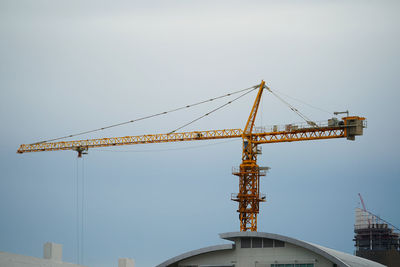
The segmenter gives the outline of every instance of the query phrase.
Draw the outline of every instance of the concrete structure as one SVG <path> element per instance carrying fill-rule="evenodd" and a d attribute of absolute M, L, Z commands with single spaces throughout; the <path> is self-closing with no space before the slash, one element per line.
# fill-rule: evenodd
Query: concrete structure
<path fill-rule="evenodd" d="M 43 258 L 46 259 L 48 259 L 56 261 L 62 261 L 62 245 L 60 244 L 52 243 L 48 242 L 44 244 L 43 254 Z"/>
<path fill-rule="evenodd" d="M 156 267 L 264 267 L 383 267 L 384 265 L 365 259 L 314 244 L 275 234 L 258 232 L 232 232 L 220 234 L 220 238 L 234 242 L 231 244 L 219 245 L 204 248 L 179 255 L 164 262 Z"/>
<path fill-rule="evenodd" d="M 361 257 L 381 263 L 389 267 L 400 267 L 400 233 L 395 231 L 399 229 L 383 220 L 379 217 L 366 210 L 355 208 L 356 219 L 354 229 L 355 234 L 354 238 L 357 256 Z"/>
<path fill-rule="evenodd" d="M 118 261 L 118 267 L 134 267 L 134 260 L 129 258 L 119 258 Z"/>
<path fill-rule="evenodd" d="M 86 267 L 86 266 L 70 263 L 62 262 L 62 246 L 63 245 L 49 242 L 44 244 L 43 249 L 43 259 L 29 256 L 15 254 L 4 252 L 0 252 L 0 267 Z M 118 267 L 134 267 L 134 260 L 129 258 L 119 258 L 118 261 Z"/>
<path fill-rule="evenodd" d="M 83 265 L 79 265 L 71 263 L 62 262 L 62 245 L 54 243 L 45 243 L 43 249 L 43 259 L 29 256 L 15 254 L 4 252 L 0 252 L 0 267 L 84 267 Z"/>

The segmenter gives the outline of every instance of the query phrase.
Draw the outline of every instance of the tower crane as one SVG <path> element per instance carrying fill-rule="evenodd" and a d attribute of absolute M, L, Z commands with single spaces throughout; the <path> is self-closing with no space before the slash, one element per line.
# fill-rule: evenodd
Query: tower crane
<path fill-rule="evenodd" d="M 365 211 L 367 211 L 366 208 L 364 201 L 360 193 L 358 193 L 362 206 L 363 207 L 363 211 L 367 212 Z"/>
<path fill-rule="evenodd" d="M 363 210 L 365 213 L 366 215 L 367 213 L 368 226 L 372 225 L 371 224 L 371 217 L 369 213 L 371 212 L 367 211 L 364 201 L 361 194 L 359 192 L 358 195 L 360 199 L 363 209 Z"/>
<path fill-rule="evenodd" d="M 262 94 L 265 89 L 272 92 L 263 80 L 258 86 L 258 92 L 246 123 L 244 129 L 232 129 L 197 131 L 160 134 L 150 134 L 135 136 L 116 137 L 70 141 L 48 142 L 42 142 L 31 144 L 21 144 L 17 152 L 21 153 L 46 151 L 69 150 L 73 150 L 77 152 L 79 157 L 86 153 L 89 148 L 110 147 L 115 146 L 174 142 L 237 138 L 242 138 L 242 160 L 239 168 L 233 170 L 233 174 L 239 177 L 239 193 L 231 195 L 231 200 L 238 202 L 238 209 L 240 224 L 240 231 L 257 231 L 257 217 L 259 213 L 259 203 L 267 201 L 265 195 L 260 193 L 260 177 L 266 175 L 267 167 L 260 167 L 257 163 L 257 156 L 260 152 L 259 145 L 264 144 L 286 142 L 343 138 L 350 140 L 355 140 L 355 136 L 362 135 L 363 130 L 366 126 L 364 117 L 354 116 L 347 116 L 340 119 L 328 120 L 327 124 L 317 124 L 308 120 L 306 125 L 286 125 L 284 130 L 278 128 L 274 126 L 272 131 L 257 131 L 254 125 Z"/>

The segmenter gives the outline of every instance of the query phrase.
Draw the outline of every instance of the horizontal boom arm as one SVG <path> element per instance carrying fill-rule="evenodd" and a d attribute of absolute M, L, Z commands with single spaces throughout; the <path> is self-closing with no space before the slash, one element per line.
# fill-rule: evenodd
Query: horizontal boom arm
<path fill-rule="evenodd" d="M 99 147 L 104 147 L 139 144 L 174 142 L 183 141 L 204 140 L 228 138 L 238 138 L 242 136 L 242 129 L 225 129 L 223 130 L 198 131 L 178 133 L 162 134 L 154 134 L 135 136 L 118 137 L 110 138 L 93 139 L 72 141 L 56 142 L 48 142 L 29 144 L 22 144 L 17 152 L 19 153 L 44 151 L 65 150 L 78 150 Z"/>
<path fill-rule="evenodd" d="M 74 150 L 80 153 L 90 148 L 140 144 L 176 142 L 181 141 L 210 140 L 215 139 L 238 138 L 242 138 L 243 132 L 241 129 L 226 129 L 222 130 L 197 131 L 177 133 L 161 134 L 155 134 L 95 139 L 57 142 L 45 142 L 30 144 L 21 144 L 17 153 L 64 150 Z M 355 116 L 353 117 L 347 117 L 343 118 L 342 124 L 338 124 L 315 127 L 286 129 L 285 131 L 277 131 L 253 133 L 256 138 L 253 142 L 258 144 L 301 141 L 340 138 L 346 138 L 353 141 L 356 135 L 362 135 L 365 124 L 364 122 L 365 118 Z"/>

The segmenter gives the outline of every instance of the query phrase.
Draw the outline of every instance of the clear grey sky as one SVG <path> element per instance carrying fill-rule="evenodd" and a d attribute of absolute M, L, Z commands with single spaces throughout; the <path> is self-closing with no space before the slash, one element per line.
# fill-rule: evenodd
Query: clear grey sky
<path fill-rule="evenodd" d="M 152 145 L 90 150 L 83 163 L 71 151 L 15 154 L 19 144 L 35 142 L 108 125 L 171 109 L 255 85 L 263 78 L 271 88 L 331 112 L 349 109 L 352 114 L 368 117 L 368 124 L 365 135 L 352 142 L 343 139 L 310 142 L 264 145 L 258 164 L 273 168 L 263 181 L 261 191 L 267 194 L 268 202 L 261 206 L 258 230 L 286 235 L 347 252 L 353 253 L 354 209 L 358 204 L 357 192 L 363 195 L 368 209 L 396 225 L 400 225 L 399 203 L 400 199 L 398 119 L 400 26 L 399 1 L 43 1 L 0 0 L 0 215 L 0 251 L 42 257 L 42 244 L 51 241 L 64 244 L 64 261 L 77 262 L 77 180 L 84 174 L 84 202 L 83 263 L 90 266 L 117 266 L 118 257 L 134 258 L 138 267 L 150 267 L 186 251 L 220 243 L 217 233 L 240 230 L 236 203 L 230 201 L 230 193 L 238 191 L 237 177 L 231 175 L 231 168 L 241 163 L 241 140 L 226 142 L 202 142 Z M 220 102 L 83 137 L 120 136 L 167 132 L 226 102 Z M 231 128 L 243 128 L 254 98 L 254 93 L 207 118 L 187 127 L 185 131 Z M 257 121 L 258 125 L 284 124 L 301 120 L 270 94 L 265 94 Z M 289 102 L 315 121 L 329 119 L 332 115 L 287 98 Z"/>

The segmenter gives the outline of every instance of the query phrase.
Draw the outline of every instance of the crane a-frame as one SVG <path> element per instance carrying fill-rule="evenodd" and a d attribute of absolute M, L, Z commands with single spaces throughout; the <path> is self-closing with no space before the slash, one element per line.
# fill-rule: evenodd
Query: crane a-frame
<path fill-rule="evenodd" d="M 260 176 L 265 176 L 266 168 L 257 166 L 257 156 L 259 153 L 258 145 L 262 144 L 271 143 L 342 138 L 346 137 L 349 140 L 354 140 L 356 135 L 362 135 L 365 127 L 365 118 L 357 116 L 348 116 L 341 119 L 343 120 L 332 120 L 325 124 L 317 124 L 312 122 L 308 122 L 309 125 L 305 126 L 288 125 L 284 130 L 279 130 L 275 128 L 271 131 L 255 131 L 254 124 L 261 98 L 264 89 L 270 90 L 263 80 L 260 85 L 256 85 L 259 89 L 244 129 L 231 129 L 200 131 L 160 134 L 152 134 L 144 135 L 70 141 L 52 142 L 42 142 L 31 144 L 21 144 L 17 153 L 64 150 L 73 150 L 78 152 L 78 158 L 90 148 L 106 147 L 128 145 L 203 140 L 234 138 L 242 138 L 243 142 L 242 153 L 242 162 L 237 170 L 234 170 L 233 174 L 239 176 L 239 193 L 233 194 L 231 199 L 239 203 L 238 209 L 240 224 L 240 231 L 257 231 L 257 216 L 259 212 L 259 203 L 266 201 L 265 195 L 260 193 Z"/>

